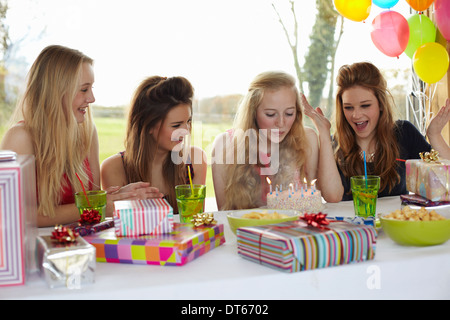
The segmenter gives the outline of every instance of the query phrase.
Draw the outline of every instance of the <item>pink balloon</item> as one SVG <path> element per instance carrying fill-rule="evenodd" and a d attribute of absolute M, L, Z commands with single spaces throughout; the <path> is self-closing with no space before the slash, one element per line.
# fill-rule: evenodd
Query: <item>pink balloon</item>
<path fill-rule="evenodd" d="M 441 33 L 447 41 L 450 41 L 450 1 L 446 0 L 436 0 L 434 5 L 436 22 L 438 28 Z"/>
<path fill-rule="evenodd" d="M 388 56 L 393 57 L 397 57 L 404 52 L 408 44 L 410 32 L 407 20 L 400 14 L 394 11 L 384 11 L 375 17 L 372 24 L 371 38 L 376 47 L 382 52 Z"/>

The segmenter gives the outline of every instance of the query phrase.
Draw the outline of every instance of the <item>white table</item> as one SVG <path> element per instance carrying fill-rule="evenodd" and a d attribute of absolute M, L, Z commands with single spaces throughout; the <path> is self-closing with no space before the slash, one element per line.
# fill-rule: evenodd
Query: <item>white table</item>
<path fill-rule="evenodd" d="M 396 244 L 381 231 L 378 238 L 375 259 L 358 263 L 294 273 L 284 273 L 241 258 L 236 251 L 236 237 L 230 230 L 224 213 L 216 213 L 216 219 L 225 225 L 226 243 L 191 262 L 181 267 L 101 263 L 96 263 L 96 279 L 94 284 L 85 285 L 80 289 L 69 289 L 65 288 L 49 289 L 45 281 L 36 274 L 31 275 L 24 286 L 0 288 L 0 299 L 199 299 L 204 300 L 229 299 L 233 300 L 287 299 L 450 299 L 450 241 L 442 245 L 427 247 L 405 247 Z M 337 204 L 326 204 L 326 211 L 329 216 L 353 216 L 353 202 L 342 202 Z M 378 212 L 389 212 L 400 207 L 400 197 L 391 197 L 378 199 Z M 212 210 L 216 209 L 214 201 L 210 199 L 207 206 Z"/>

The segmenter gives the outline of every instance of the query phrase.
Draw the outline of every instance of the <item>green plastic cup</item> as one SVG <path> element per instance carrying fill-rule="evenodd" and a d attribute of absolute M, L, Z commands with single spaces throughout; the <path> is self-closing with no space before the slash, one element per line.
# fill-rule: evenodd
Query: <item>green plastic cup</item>
<path fill-rule="evenodd" d="M 376 208 L 378 193 L 380 186 L 380 176 L 368 175 L 367 178 L 363 176 L 355 176 L 351 177 L 351 189 L 352 191 L 355 215 L 361 217 L 375 217 L 376 213 Z"/>
<path fill-rule="evenodd" d="M 96 210 L 101 216 L 101 221 L 105 221 L 107 198 L 106 196 L 107 192 L 103 190 L 94 190 L 92 191 L 86 191 L 86 196 L 84 192 L 75 193 L 75 203 L 78 209 L 81 216 L 85 210 Z M 89 198 L 89 205 L 86 197 L 87 195 L 88 200 Z"/>
<path fill-rule="evenodd" d="M 206 185 L 194 184 L 193 187 L 193 193 L 190 185 L 186 184 L 187 185 L 179 185 L 175 187 L 175 190 L 179 215 L 181 223 L 190 223 L 193 215 L 204 212 L 204 202 L 206 195 Z"/>

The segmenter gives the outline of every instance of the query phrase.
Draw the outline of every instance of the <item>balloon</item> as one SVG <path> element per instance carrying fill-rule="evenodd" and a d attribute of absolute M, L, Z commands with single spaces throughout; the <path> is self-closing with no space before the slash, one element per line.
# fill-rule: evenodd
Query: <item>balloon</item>
<path fill-rule="evenodd" d="M 439 30 L 444 37 L 447 41 L 450 41 L 450 2 L 447 0 L 436 0 L 434 8 L 435 10 L 435 17 L 437 26 Z"/>
<path fill-rule="evenodd" d="M 424 44 L 417 49 L 413 57 L 413 62 L 414 70 L 421 80 L 429 84 L 435 83 L 441 80 L 447 72 L 449 65 L 449 56 L 445 48 L 441 44 L 434 42 Z"/>
<path fill-rule="evenodd" d="M 406 0 L 407 2 L 414 10 L 419 11 L 423 11 L 427 9 L 433 2 L 435 0 Z M 445 3 L 446 0 L 444 0 Z"/>
<path fill-rule="evenodd" d="M 398 57 L 406 49 L 409 39 L 409 34 L 410 34 L 408 22 L 402 15 L 394 11 L 384 11 L 375 17 L 372 24 L 371 38 L 376 47 L 382 52 L 388 56 L 393 57 Z"/>
<path fill-rule="evenodd" d="M 389 9 L 393 7 L 397 4 L 399 0 L 373 0 L 373 4 L 374 4 L 381 8 L 385 9 Z"/>
<path fill-rule="evenodd" d="M 365 20 L 369 16 L 371 8 L 372 0 L 334 0 L 334 3 L 337 10 L 344 17 L 357 22 Z"/>
<path fill-rule="evenodd" d="M 410 31 L 410 35 L 409 39 L 408 44 L 404 52 L 408 57 L 412 59 L 415 52 L 420 45 L 430 42 L 435 42 L 436 38 L 436 29 L 433 22 L 426 16 L 422 14 L 416 14 L 407 19 Z"/>

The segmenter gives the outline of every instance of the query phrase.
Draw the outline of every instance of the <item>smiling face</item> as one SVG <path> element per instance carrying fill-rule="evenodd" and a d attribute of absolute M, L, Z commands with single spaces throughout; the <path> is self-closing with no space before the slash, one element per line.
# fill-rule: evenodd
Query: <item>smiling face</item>
<path fill-rule="evenodd" d="M 354 86 L 344 91 L 342 95 L 343 112 L 347 121 L 355 133 L 358 144 L 371 141 L 376 134 L 376 130 L 380 114 L 380 108 L 378 100 L 372 91 L 372 90 L 359 86 Z"/>
<path fill-rule="evenodd" d="M 79 83 L 77 88 L 77 92 L 75 97 L 72 103 L 72 107 L 74 115 L 78 123 L 84 122 L 86 113 L 90 103 L 95 102 L 95 98 L 93 92 L 94 75 L 93 68 L 91 64 L 85 62 L 82 65 L 81 75 Z"/>
<path fill-rule="evenodd" d="M 167 114 L 166 118 L 162 122 L 160 121 L 151 131 L 151 133 L 158 142 L 158 149 L 163 151 L 164 153 L 170 151 L 178 151 L 184 139 L 184 136 L 190 133 L 192 117 L 191 110 L 191 106 L 187 104 L 179 104 L 171 109 Z"/>
<path fill-rule="evenodd" d="M 259 129 L 278 129 L 278 134 L 276 130 L 271 133 L 273 134 L 268 133 L 269 137 L 273 137 L 272 142 L 281 143 L 289 132 L 296 118 L 296 102 L 297 96 L 295 90 L 289 87 L 283 87 L 276 90 L 268 90 L 264 92 L 264 95 L 262 100 L 256 111 L 256 121 Z"/>

